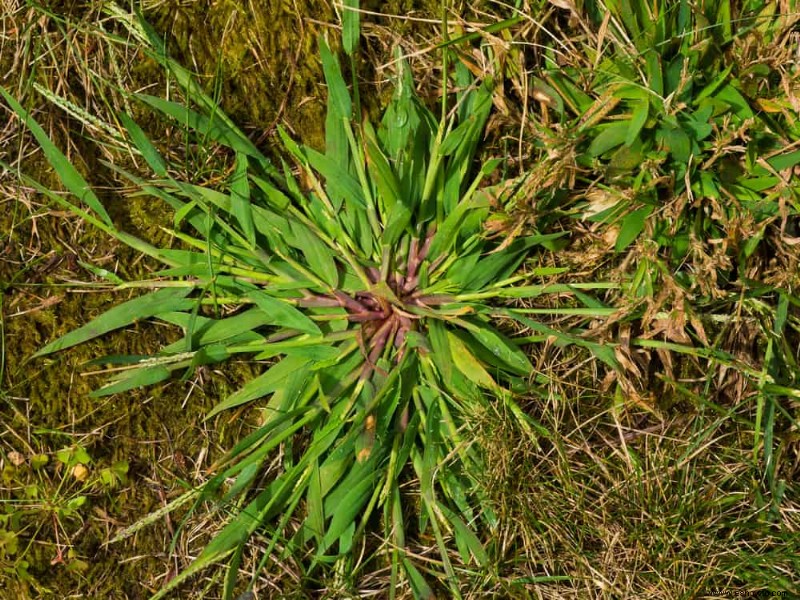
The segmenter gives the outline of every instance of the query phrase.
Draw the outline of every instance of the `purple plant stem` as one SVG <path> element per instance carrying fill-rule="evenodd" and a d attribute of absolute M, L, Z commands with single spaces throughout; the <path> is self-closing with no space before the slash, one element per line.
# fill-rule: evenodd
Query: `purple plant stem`
<path fill-rule="evenodd" d="M 383 352 L 390 337 L 390 335 L 396 323 L 396 319 L 390 318 L 383 323 L 370 340 L 370 344 L 371 348 L 368 357 L 368 361 L 373 364 L 374 364 Z"/>
<path fill-rule="evenodd" d="M 366 357 L 366 363 L 362 369 L 360 378 L 367 378 L 373 370 L 378 370 L 376 366 L 376 362 L 384 350 L 390 339 L 390 334 L 392 330 L 395 319 L 389 318 L 382 324 L 369 341 L 370 351 Z"/>
<path fill-rule="evenodd" d="M 395 271 L 391 276 L 392 280 L 392 288 L 395 293 L 401 294 L 405 290 L 406 280 L 404 276 L 399 272 Z"/>
<path fill-rule="evenodd" d="M 421 261 L 426 259 L 435 235 L 435 228 L 432 227 L 431 229 L 427 231 L 425 239 L 423 243 L 422 247 L 419 252 L 420 260 Z"/>
<path fill-rule="evenodd" d="M 297 302 L 298 306 L 303 307 L 340 307 L 341 305 L 340 301 L 334 298 L 316 295 L 311 295 L 300 299 Z"/>
<path fill-rule="evenodd" d="M 415 305 L 424 307 L 441 305 L 453 302 L 454 300 L 452 296 L 443 294 L 435 295 L 437 294 L 427 295 L 428 296 L 415 294 L 408 299 L 408 302 Z"/>
<path fill-rule="evenodd" d="M 420 264 L 419 249 L 419 240 L 415 237 L 411 242 L 409 251 L 408 264 L 406 271 L 405 284 L 402 289 L 403 293 L 408 293 L 413 290 L 416 285 L 417 277 L 417 270 Z"/>
<path fill-rule="evenodd" d="M 395 348 L 400 350 L 400 354 L 398 356 L 398 363 L 401 358 L 405 349 L 400 347 L 403 346 L 407 332 L 411 330 L 412 324 L 410 319 L 402 315 L 398 315 L 399 326 L 394 341 Z"/>
<path fill-rule="evenodd" d="M 385 312 L 381 311 L 369 311 L 360 313 L 350 314 L 347 317 L 350 322 L 365 322 L 385 320 L 388 316 Z"/>
<path fill-rule="evenodd" d="M 336 290 L 333 295 L 339 300 L 341 306 L 352 312 L 359 313 L 367 312 L 367 308 L 359 302 L 343 292 Z"/>
<path fill-rule="evenodd" d="M 356 300 L 360 302 L 367 310 L 376 310 L 374 311 L 383 310 L 380 304 L 373 295 L 368 292 L 357 292 L 356 295 Z"/>
<path fill-rule="evenodd" d="M 442 254 L 433 261 L 430 263 L 428 271 L 430 273 L 434 272 L 446 258 L 446 254 Z"/>

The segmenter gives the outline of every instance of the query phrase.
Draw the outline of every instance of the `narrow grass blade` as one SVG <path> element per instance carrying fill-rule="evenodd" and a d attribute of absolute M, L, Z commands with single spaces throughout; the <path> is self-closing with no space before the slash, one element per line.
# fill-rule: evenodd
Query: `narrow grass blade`
<path fill-rule="evenodd" d="M 465 320 L 463 324 L 473 337 L 504 363 L 519 375 L 530 375 L 533 371 L 533 366 L 523 351 L 511 340 L 487 323 L 477 323 Z"/>
<path fill-rule="evenodd" d="M 247 156 L 242 153 L 237 154 L 236 167 L 230 182 L 231 198 L 231 206 L 233 214 L 242 228 L 246 239 L 252 249 L 256 247 L 256 240 L 255 229 L 253 219 L 253 213 L 250 202 L 250 192 L 249 183 L 247 175 L 248 167 Z"/>
<path fill-rule="evenodd" d="M 82 327 L 67 334 L 47 345 L 34 354 L 34 357 L 40 357 L 90 340 L 113 330 L 129 325 L 135 321 L 152 317 L 162 313 L 190 309 L 196 301 L 186 298 L 192 288 L 184 287 L 182 288 L 165 288 L 126 302 L 109 310 Z"/>
<path fill-rule="evenodd" d="M 332 113 L 339 119 L 350 119 L 352 108 L 352 104 L 349 92 L 343 77 L 337 60 L 333 54 L 324 38 L 320 36 L 319 41 L 320 53 L 325 79 L 328 85 L 329 103 L 329 107 L 333 108 L 333 111 L 329 110 L 329 114 Z"/>
<path fill-rule="evenodd" d="M 360 23 L 359 0 L 343 0 L 342 5 L 342 46 L 347 55 L 353 55 L 358 46 L 360 31 Z"/>
<path fill-rule="evenodd" d="M 285 357 L 279 362 L 269 368 L 266 372 L 247 383 L 241 388 L 216 405 L 207 415 L 205 419 L 209 419 L 223 411 L 246 403 L 273 393 L 281 387 L 283 383 L 294 371 L 305 368 L 309 364 L 309 360 L 293 357 Z"/>
<path fill-rule="evenodd" d="M 253 146 L 251 142 L 238 131 L 233 129 L 216 114 L 210 117 L 203 115 L 180 104 L 157 97 L 144 94 L 137 94 L 136 97 L 163 114 L 196 131 L 199 135 L 220 143 L 240 153 L 250 156 L 263 159 L 263 155 Z"/>
<path fill-rule="evenodd" d="M 472 353 L 462 340 L 452 333 L 447 332 L 447 337 L 451 352 L 453 363 L 459 371 L 471 381 L 482 388 L 497 390 L 499 386 L 476 357 Z"/>
<path fill-rule="evenodd" d="M 119 116 L 124 126 L 127 130 L 134 144 L 152 170 L 160 177 L 165 178 L 168 176 L 166 162 L 138 124 L 128 115 L 122 111 Z"/>
<path fill-rule="evenodd" d="M 171 376 L 172 371 L 164 366 L 159 365 L 151 367 L 139 368 L 134 370 L 123 377 L 111 382 L 90 393 L 90 397 L 102 397 L 134 389 L 156 384 L 166 380 Z"/>
<path fill-rule="evenodd" d="M 336 509 L 333 514 L 321 544 L 317 549 L 320 556 L 352 526 L 368 500 L 375 485 L 380 472 L 374 468 L 374 463 L 371 472 L 364 473 L 354 485 L 347 485 L 347 492 L 336 505 Z"/>
<path fill-rule="evenodd" d="M 32 133 L 41 147 L 47 159 L 66 188 L 71 193 L 97 213 L 104 223 L 108 226 L 113 227 L 112 220 L 100 201 L 91 189 L 86 181 L 64 155 L 50 139 L 42 128 L 14 97 L 13 97 L 0 85 L 0 93 L 12 109 L 22 120 L 25 125 Z"/>

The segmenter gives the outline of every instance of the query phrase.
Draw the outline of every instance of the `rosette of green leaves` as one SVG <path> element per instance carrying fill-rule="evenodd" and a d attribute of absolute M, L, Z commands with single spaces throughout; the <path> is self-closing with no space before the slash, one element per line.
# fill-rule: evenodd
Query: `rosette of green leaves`
<path fill-rule="evenodd" d="M 491 108 L 491 82 L 475 82 L 466 67 L 457 63 L 452 74 L 454 106 L 439 119 L 417 98 L 409 69 L 400 60 L 395 94 L 377 128 L 356 118 L 362 112 L 325 40 L 319 42 L 328 91 L 325 152 L 297 144 L 283 131 L 280 136 L 295 165 L 271 163 L 165 51 L 161 41 L 144 22 L 127 21 L 130 28 L 186 91 L 189 105 L 140 94 L 138 98 L 200 140 L 228 146 L 236 159 L 230 178 L 221 190 L 173 178 L 169 165 L 131 117 L 120 115 L 130 147 L 144 158 L 156 177 L 147 181 L 114 167 L 142 190 L 174 208 L 174 233 L 184 244 L 183 249 L 160 249 L 117 229 L 90 187 L 22 106 L 3 90 L 3 96 L 34 134 L 67 189 L 82 202 L 78 204 L 31 181 L 43 193 L 119 239 L 166 264 L 150 281 L 123 284 L 152 290 L 110 310 L 38 351 L 37 356 L 52 354 L 141 319 L 154 319 L 181 327 L 185 336 L 149 357 L 109 357 L 117 374 L 95 394 L 106 395 L 164 381 L 172 375 L 244 354 L 264 363 L 264 372 L 215 406 L 208 416 L 248 404 L 261 408 L 261 423 L 216 464 L 217 474 L 204 486 L 181 500 L 216 498 L 238 510 L 192 565 L 154 596 L 161 598 L 196 571 L 226 559 L 230 566 L 225 595 L 231 598 L 244 546 L 256 530 L 267 531 L 266 560 L 278 552 L 311 552 L 311 566 L 349 559 L 372 514 L 381 512 L 394 581 L 404 575 L 418 597 L 429 596 L 428 584 L 405 553 L 407 524 L 400 484 L 402 470 L 410 468 L 418 480 L 421 500 L 418 531 L 432 533 L 441 551 L 441 571 L 456 596 L 459 591 L 447 548 L 451 537 L 463 563 L 486 564 L 487 551 L 476 532 L 495 523 L 490 511 L 481 507 L 469 473 L 481 467 L 480 453 L 463 436 L 463 422 L 488 402 L 505 402 L 533 436 L 544 433 L 513 401 L 514 392 L 531 392 L 538 379 L 524 349 L 494 324 L 496 317 L 514 321 L 541 336 L 583 345 L 613 365 L 611 350 L 551 329 L 508 305 L 508 300 L 575 291 L 579 286 L 529 284 L 530 278 L 550 271 L 514 274 L 534 249 L 551 246 L 560 234 L 531 235 L 506 244 L 488 237 L 482 225 L 489 215 L 492 192 L 480 185 L 500 160 L 474 164 Z M 265 484 L 260 476 L 281 447 L 284 462 L 277 476 Z M 607 310 L 587 300 L 588 313 Z"/>

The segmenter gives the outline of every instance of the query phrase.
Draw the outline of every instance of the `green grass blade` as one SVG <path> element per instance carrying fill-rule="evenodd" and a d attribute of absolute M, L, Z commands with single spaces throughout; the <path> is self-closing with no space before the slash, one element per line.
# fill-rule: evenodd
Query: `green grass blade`
<path fill-rule="evenodd" d="M 227 140 L 232 143 L 231 147 L 240 151 L 257 160 L 260 167 L 269 175 L 279 181 L 282 179 L 280 173 L 249 139 L 219 108 L 218 102 L 206 93 L 187 69 L 168 56 L 164 41 L 156 31 L 141 15 L 137 15 L 137 25 L 133 24 L 129 18 L 121 17 L 122 21 L 136 36 L 147 40 L 152 48 L 146 48 L 146 53 L 163 66 L 186 92 L 188 97 L 206 111 L 215 115 L 215 119 L 221 122 L 227 131 Z M 112 7 L 111 12 L 115 12 Z"/>
<path fill-rule="evenodd" d="M 14 97 L 13 97 L 0 85 L 0 93 L 12 109 L 21 119 L 34 136 L 41 147 L 47 159 L 68 191 L 74 195 L 93 210 L 107 226 L 113 227 L 112 220 L 100 201 L 91 189 L 88 183 L 50 139 L 42 128 Z"/>
<path fill-rule="evenodd" d="M 347 488 L 347 492 L 338 503 L 324 536 L 321 544 L 318 548 L 318 554 L 321 555 L 346 532 L 348 528 L 354 525 L 356 518 L 368 500 L 380 474 L 380 470 L 374 469 L 374 464 L 372 471 L 362 475 L 359 481 Z"/>
<path fill-rule="evenodd" d="M 163 313 L 190 309 L 194 305 L 194 301 L 185 297 L 192 291 L 190 287 L 178 287 L 161 289 L 146 295 L 133 299 L 113 308 L 99 316 L 86 325 L 63 336 L 57 340 L 48 344 L 33 355 L 40 357 L 90 340 L 111 331 L 128 325 L 137 320 L 146 319 Z"/>
<path fill-rule="evenodd" d="M 193 347 L 202 347 L 227 341 L 243 334 L 254 334 L 256 339 L 264 339 L 254 330 L 265 325 L 271 324 L 272 320 L 259 309 L 248 310 L 227 318 L 216 320 L 185 312 L 160 314 L 158 318 L 188 330 L 194 320 L 193 336 L 191 341 Z M 165 353 L 176 353 L 185 351 L 188 339 L 184 338 L 166 346 L 161 350 Z"/>
<path fill-rule="evenodd" d="M 162 365 L 155 365 L 157 366 L 140 368 L 136 369 L 122 377 L 115 380 L 90 393 L 90 397 L 101 397 L 110 395 L 159 383 L 168 379 L 173 371 Z"/>
<path fill-rule="evenodd" d="M 285 357 L 279 362 L 269 368 L 266 372 L 247 383 L 233 394 L 229 396 L 219 403 L 205 416 L 209 419 L 223 411 L 236 407 L 251 401 L 268 395 L 278 390 L 292 373 L 307 366 L 310 362 L 305 359 L 293 357 Z"/>
<path fill-rule="evenodd" d="M 615 244 L 615 252 L 621 252 L 637 238 L 644 228 L 647 219 L 653 211 L 653 207 L 647 206 L 633 211 L 626 215 L 622 220 L 620 228 Z"/>
<path fill-rule="evenodd" d="M 359 0 L 343 0 L 341 7 L 342 11 L 342 45 L 346 54 L 352 56 L 356 50 L 358 46 L 360 31 L 360 23 Z"/>
<path fill-rule="evenodd" d="M 447 332 L 447 337 L 450 348 L 453 363 L 460 372 L 471 381 L 480 387 L 493 390 L 498 390 L 499 386 L 481 363 L 459 337 L 452 333 Z"/>
<path fill-rule="evenodd" d="M 320 54 L 324 75 L 328 86 L 329 102 L 329 114 L 333 113 L 337 119 L 350 119 L 352 110 L 352 104 L 349 92 L 343 77 L 337 60 L 333 54 L 324 38 L 320 36 L 319 40 Z"/>
<path fill-rule="evenodd" d="M 234 129 L 220 117 L 220 113 L 215 113 L 210 117 L 201 114 L 181 104 L 145 94 L 137 94 L 136 97 L 163 114 L 174 119 L 183 126 L 191 128 L 204 137 L 220 143 L 238 152 L 257 159 L 266 160 L 250 141 L 240 132 Z"/>
<path fill-rule="evenodd" d="M 409 579 L 409 583 L 415 600 L 431 600 L 435 598 L 434 592 L 416 566 L 407 558 L 402 558 L 402 562 L 403 568 Z"/>
<path fill-rule="evenodd" d="M 294 329 L 314 335 L 323 335 L 316 323 L 303 313 L 284 301 L 277 299 L 262 291 L 252 291 L 247 294 L 248 299 L 252 300 L 261 311 L 268 315 L 268 322 L 274 325 L 278 325 L 285 328 Z"/>
<path fill-rule="evenodd" d="M 314 274 L 331 287 L 337 287 L 339 277 L 337 268 L 331 250 L 315 235 L 303 225 L 292 221 L 291 226 L 292 233 L 297 241 L 297 248 L 302 252 L 306 259 Z"/>
<path fill-rule="evenodd" d="M 248 169 L 247 156 L 240 152 L 237 157 L 235 170 L 230 183 L 231 197 L 231 206 L 233 214 L 241 227 L 251 248 L 255 248 L 256 244 L 256 240 L 255 229 L 253 219 L 253 213 L 250 201 L 250 189 L 247 174 Z"/>
<path fill-rule="evenodd" d="M 472 321 L 465 320 L 461 322 L 473 337 L 515 372 L 520 375 L 529 375 L 534 371 L 533 366 L 525 353 L 511 340 L 487 323 L 476 323 Z"/>
<path fill-rule="evenodd" d="M 119 116 L 124 126 L 128 132 L 134 144 L 152 170 L 160 177 L 165 178 L 168 176 L 166 162 L 138 124 L 126 113 L 122 112 Z"/>

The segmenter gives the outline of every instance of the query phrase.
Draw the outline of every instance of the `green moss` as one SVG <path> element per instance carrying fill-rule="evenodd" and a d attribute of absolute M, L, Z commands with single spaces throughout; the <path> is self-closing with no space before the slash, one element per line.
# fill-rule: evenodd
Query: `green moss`
<path fill-rule="evenodd" d="M 233 119 L 247 129 L 255 129 L 256 138 L 270 130 L 278 121 L 285 123 L 303 141 L 320 146 L 323 138 L 324 110 L 321 68 L 317 58 L 317 36 L 325 30 L 322 26 L 309 20 L 306 15 L 312 15 L 320 22 L 332 22 L 333 16 L 329 3 L 317 0 L 306 1 L 300 4 L 283 0 L 267 2 L 254 13 L 251 3 L 240 0 L 213 1 L 202 0 L 188 4 L 175 1 L 164 2 L 146 13 L 146 17 L 162 32 L 166 32 L 169 50 L 183 64 L 192 67 L 208 89 L 216 91 L 222 107 Z M 148 79 L 147 69 L 141 69 L 138 75 Z"/>

